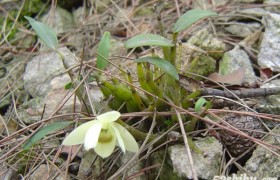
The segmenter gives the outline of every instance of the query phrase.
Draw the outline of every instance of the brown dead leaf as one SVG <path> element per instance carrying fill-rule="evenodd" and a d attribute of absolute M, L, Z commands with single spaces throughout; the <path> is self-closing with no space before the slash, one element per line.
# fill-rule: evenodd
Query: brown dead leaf
<path fill-rule="evenodd" d="M 260 69 L 260 76 L 262 80 L 266 80 L 272 77 L 273 75 L 273 71 L 272 70 L 268 68 L 263 68 L 265 69 Z"/>
<path fill-rule="evenodd" d="M 224 83 L 232 85 L 241 85 L 243 82 L 244 77 L 245 73 L 244 69 L 243 68 L 239 68 L 241 69 L 236 70 L 229 74 L 225 75 L 221 75 L 217 73 L 213 73 L 208 76 L 208 78 L 212 80 L 213 81 L 221 83 Z"/>

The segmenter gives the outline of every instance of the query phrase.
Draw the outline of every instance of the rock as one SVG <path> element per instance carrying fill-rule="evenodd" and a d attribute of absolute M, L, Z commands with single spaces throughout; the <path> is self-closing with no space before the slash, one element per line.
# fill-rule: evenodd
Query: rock
<path fill-rule="evenodd" d="M 276 94 L 278 95 L 273 95 L 266 97 L 268 101 L 271 105 L 280 106 L 280 94 Z M 273 80 L 267 83 L 260 87 L 263 88 L 272 88 L 279 87 L 280 89 L 280 79 L 275 79 L 277 80 Z"/>
<path fill-rule="evenodd" d="M 193 1 L 191 5 L 192 7 L 192 9 L 207 9 L 211 10 L 216 8 L 217 7 L 226 5 L 229 1 L 230 0 L 214 0 L 210 1 L 200 0 L 195 0 L 197 1 Z"/>
<path fill-rule="evenodd" d="M 128 167 L 127 165 L 126 172 L 127 177 L 134 175 L 140 172 L 142 169 L 143 168 L 141 163 L 139 160 L 136 164 L 135 166 L 133 161 Z M 120 161 L 117 162 L 119 166 L 120 167 L 121 167 L 127 164 L 127 163 L 135 154 L 136 153 L 126 152 L 124 153 L 122 153 L 120 157 Z M 134 180 L 145 180 L 146 178 L 146 177 L 142 175 L 143 176 L 137 176 L 132 179 Z M 137 160 L 138 159 L 134 160 L 137 161 Z"/>
<path fill-rule="evenodd" d="M 270 177 L 271 178 L 276 178 L 276 179 L 280 177 L 280 170 L 279 172 L 280 166 L 280 157 L 274 154 L 262 147 L 262 146 L 258 145 L 251 158 L 246 162 L 245 169 L 247 171 L 253 176 L 261 179 Z M 275 146 L 280 147 L 280 128 L 279 126 L 270 132 L 274 135 L 269 135 L 262 140 L 267 143 Z M 279 150 L 273 150 L 279 153 Z"/>
<path fill-rule="evenodd" d="M 200 48 L 196 46 L 189 43 L 182 43 L 180 48 L 179 46 L 178 49 L 176 59 L 176 65 L 180 72 L 185 75 L 190 76 L 195 79 L 199 80 L 202 78 L 195 76 L 193 76 L 187 73 L 189 72 L 204 76 L 207 76 L 215 71 L 215 68 L 216 60 L 209 56 L 207 52 Z M 163 54 L 161 50 L 155 50 L 155 54 L 162 58 L 163 58 Z M 133 68 L 135 68 L 135 65 L 134 67 L 132 66 L 129 70 L 133 72 Z M 152 54 L 148 54 L 149 57 Z"/>
<path fill-rule="evenodd" d="M 64 76 L 59 76 L 54 78 L 50 83 L 50 87 L 49 91 L 45 97 L 44 99 L 44 103 L 46 106 L 45 110 L 44 117 L 50 117 L 56 110 L 59 106 L 63 99 L 67 98 L 72 91 L 67 90 L 63 87 L 66 83 L 71 81 L 70 77 L 66 74 L 62 75 Z M 70 97 L 61 108 L 57 114 L 65 114 L 73 112 L 74 105 L 75 101 L 74 95 Z M 77 97 L 76 100 L 75 109 L 79 109 L 81 104 L 80 103 L 80 102 Z"/>
<path fill-rule="evenodd" d="M 150 179 L 156 179 L 157 176 L 159 176 L 159 179 L 162 180 L 183 180 L 183 178 L 179 176 L 176 172 L 174 172 L 170 158 L 165 158 L 166 154 L 166 152 L 165 150 L 161 150 L 152 154 L 150 159 L 153 165 L 158 165 L 158 168 L 154 168 L 156 169 L 149 172 L 148 172 L 151 177 L 153 177 Z M 159 170 L 160 168 L 160 172 Z"/>
<path fill-rule="evenodd" d="M 84 179 L 85 179 L 91 174 L 92 174 L 93 169 L 92 166 L 93 164 L 97 165 L 98 161 L 96 161 L 97 154 L 91 148 L 91 150 L 83 152 L 83 156 L 80 164 L 79 165 L 78 175 L 77 178 Z M 94 169 L 95 172 L 98 172 L 97 169 Z M 98 166 L 95 167 L 98 168 Z"/>
<path fill-rule="evenodd" d="M 24 82 L 22 76 L 24 72 L 24 68 L 25 66 L 23 58 L 13 57 L 11 61 L 5 64 L 4 65 L 5 61 L 1 60 L 0 61 L 3 62 L 3 66 L 4 67 L 6 72 L 4 77 L 0 78 L 1 93 L 0 93 L 2 97 L 0 100 L 0 108 L 2 108 L 12 103 L 11 100 L 12 100 L 10 91 L 11 92 L 12 91 L 14 96 L 17 100 L 17 103 L 22 103 L 26 97 L 27 93 L 24 90 Z M 2 65 L 2 64 L 0 64 L 1 67 Z"/>
<path fill-rule="evenodd" d="M 242 9 L 237 11 L 237 13 L 240 13 L 245 15 L 254 16 L 260 18 L 267 14 L 267 11 L 262 8 L 247 8 L 249 9 L 245 8 L 247 9 Z M 244 19 L 244 18 L 248 19 L 248 16 L 247 18 L 245 17 L 241 18 L 243 17 L 239 17 L 240 20 L 240 18 Z M 230 18 L 231 19 L 234 17 Z"/>
<path fill-rule="evenodd" d="M 265 30 L 261 44 L 259 56 L 258 54 L 258 63 L 261 68 L 268 68 L 275 72 L 280 72 L 280 48 L 279 50 L 280 42 L 280 36 L 279 32 L 280 20 L 280 15 L 271 13 L 268 13 L 263 19 L 265 26 Z"/>
<path fill-rule="evenodd" d="M 242 23 L 234 22 L 234 24 L 232 24 L 226 27 L 225 29 L 229 32 L 234 35 L 236 35 L 240 37 L 244 37 L 244 38 L 252 34 L 262 26 L 260 24 L 256 22 L 252 23 Z"/>
<path fill-rule="evenodd" d="M 54 172 L 54 170 L 48 171 L 50 170 L 49 167 L 51 167 L 45 164 L 42 164 L 31 174 L 29 179 L 32 180 L 41 180 L 48 179 Z M 52 179 L 57 180 L 64 180 L 65 178 L 64 176 L 58 173 L 58 174 L 59 175 Z M 71 177 L 67 177 L 67 179 L 69 178 Z"/>
<path fill-rule="evenodd" d="M 185 73 L 183 72 L 192 72 L 198 74 L 198 75 L 207 76 L 215 71 L 215 67 L 216 61 L 211 57 L 203 50 L 196 46 L 189 43 L 182 43 L 182 49 L 181 58 L 178 57 L 179 53 L 178 51 L 177 54 L 177 58 L 176 63 L 179 64 L 180 70 L 184 75 Z M 192 77 L 199 80 L 200 80 L 200 78 L 196 76 Z"/>
<path fill-rule="evenodd" d="M 57 7 L 54 12 L 50 11 L 50 12 L 42 17 L 42 22 L 49 25 L 56 33 L 56 34 L 69 32 L 69 28 L 70 29 L 73 27 L 74 23 L 73 17 L 71 13 L 66 10 L 59 7 Z"/>
<path fill-rule="evenodd" d="M 248 56 L 245 51 L 241 50 L 237 45 L 235 48 L 230 51 L 226 52 L 223 57 L 220 63 L 219 72 L 219 74 L 224 75 L 226 75 L 232 73 L 232 72 L 241 68 L 245 71 L 243 83 L 246 83 L 250 85 L 251 86 L 255 86 L 257 82 L 257 78 L 254 73 L 250 60 Z"/>
<path fill-rule="evenodd" d="M 192 60 L 189 66 L 185 71 L 188 72 L 194 73 L 202 76 L 206 76 L 206 77 L 210 74 L 214 72 L 215 72 L 216 62 L 214 59 L 209 56 L 205 55 L 200 55 L 202 56 L 198 56 Z M 197 80 L 201 80 L 202 78 L 195 76 L 193 76 L 191 77 Z"/>
<path fill-rule="evenodd" d="M 272 13 L 276 13 L 279 14 L 280 12 L 280 6 L 279 8 L 280 1 L 278 0 L 265 0 L 263 3 L 263 4 L 268 6 L 265 7 L 265 11 L 266 10 Z"/>
<path fill-rule="evenodd" d="M 56 52 L 52 51 L 44 54 L 41 54 L 35 57 L 27 64 L 23 78 L 24 80 L 24 86 L 26 90 L 30 93 L 30 95 L 34 97 L 39 96 L 45 96 L 48 92 L 50 89 L 50 83 L 52 79 L 56 76 L 62 76 L 59 74 L 64 73 L 65 69 L 61 60 Z M 71 54 L 69 50 L 65 47 L 64 48 L 60 48 L 59 51 L 63 54 L 65 58 L 65 62 L 68 67 L 70 67 L 76 64 L 77 64 L 77 62 L 75 56 Z M 66 79 L 66 80 L 63 85 L 69 82 L 69 79 Z"/>
<path fill-rule="evenodd" d="M 266 113 L 279 115 L 280 113 L 280 94 L 276 94 L 278 95 L 271 95 L 264 98 L 261 101 L 256 107 L 257 111 L 262 113 Z M 280 89 L 280 80 L 278 79 L 274 80 L 273 80 L 261 86 L 261 88 L 272 88 L 279 87 Z M 264 121 L 269 128 L 273 128 L 279 124 L 280 124 L 279 122 L 273 121 Z"/>
<path fill-rule="evenodd" d="M 15 112 L 12 105 L 5 115 L 5 118 L 4 118 L 7 122 L 11 120 L 11 121 L 18 122 L 18 119 L 26 124 L 31 124 L 39 121 L 40 119 L 41 121 L 43 110 L 44 105 L 43 102 L 43 98 L 39 97 L 37 97 L 27 101 L 20 105 L 19 106 Z"/>
<path fill-rule="evenodd" d="M 194 142 L 197 147 L 203 152 L 205 152 L 203 154 L 192 151 L 192 156 L 195 161 L 194 160 L 194 165 L 199 179 L 212 179 L 215 175 L 219 174 L 219 169 L 221 161 L 220 161 L 223 154 L 222 148 L 223 148 L 222 144 L 221 144 L 213 137 L 207 137 L 205 138 L 198 138 Z M 168 148 L 168 153 L 170 157 L 171 161 L 171 166 L 176 173 L 180 176 L 185 178 L 192 179 L 192 175 L 188 158 L 185 147 L 184 145 L 176 145 Z"/>
<path fill-rule="evenodd" d="M 68 83 L 72 81 L 68 74 L 60 74 L 65 71 L 65 69 L 62 63 L 62 61 L 55 52 L 50 52 L 43 55 L 35 56 L 27 65 L 26 70 L 24 76 L 25 85 L 25 89 L 36 99 L 38 97 L 43 97 L 42 103 L 38 104 L 38 109 L 42 112 L 42 107 L 44 103 L 46 106 L 44 114 L 44 118 L 50 117 L 57 109 L 60 105 L 66 98 L 69 98 L 61 108 L 56 114 L 65 114 L 73 112 L 74 104 L 76 109 L 81 109 L 81 104 L 78 98 L 75 99 L 73 94 L 70 98 L 69 97 L 74 90 L 67 90 L 63 87 Z M 97 104 L 102 100 L 103 96 L 96 83 L 92 82 L 87 82 L 88 89 L 91 99 L 91 101 L 97 110 L 102 106 Z M 71 67 L 77 64 L 76 59 L 69 51 L 67 48 L 60 48 L 61 53 L 65 56 L 65 62 L 67 67 Z M 30 118 L 29 114 L 24 113 L 24 118 Z M 22 108 L 25 112 L 27 108 Z M 33 111 L 37 111 L 36 107 Z M 39 120 L 38 119 L 41 115 L 35 119 Z"/>
<path fill-rule="evenodd" d="M 212 57 L 215 59 L 220 59 L 225 51 L 226 51 L 226 47 L 225 43 L 217 38 L 215 38 L 213 34 L 212 34 L 205 28 L 203 28 L 203 29 L 199 31 L 188 40 L 188 43 L 196 46 L 204 50 L 204 51 L 208 51 L 207 53 Z"/>
<path fill-rule="evenodd" d="M 3 180 L 13 180 L 18 179 L 18 175 L 16 171 L 15 172 L 14 168 L 7 168 L 5 164 L 6 163 L 1 163 L 0 168 L 0 179 Z"/>

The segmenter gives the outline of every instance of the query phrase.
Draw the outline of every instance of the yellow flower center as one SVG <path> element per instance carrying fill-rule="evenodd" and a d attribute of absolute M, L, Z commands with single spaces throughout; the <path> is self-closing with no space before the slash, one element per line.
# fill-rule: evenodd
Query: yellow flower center
<path fill-rule="evenodd" d="M 101 130 L 98 141 L 100 143 L 107 143 L 111 141 L 112 141 L 113 137 L 113 134 L 107 129 L 101 129 Z"/>

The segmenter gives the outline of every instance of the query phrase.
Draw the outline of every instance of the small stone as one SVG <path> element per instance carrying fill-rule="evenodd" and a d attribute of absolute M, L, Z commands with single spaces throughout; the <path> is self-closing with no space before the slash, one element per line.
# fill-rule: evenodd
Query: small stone
<path fill-rule="evenodd" d="M 263 17 L 263 21 L 265 25 L 265 30 L 261 44 L 259 56 L 258 54 L 258 63 L 259 65 L 262 69 L 267 68 L 271 69 L 274 72 L 280 72 L 280 48 L 279 50 L 280 42 L 280 36 L 279 32 L 280 20 L 280 15 L 278 14 L 271 13 L 267 13 L 267 15 Z"/>
<path fill-rule="evenodd" d="M 210 56 L 215 59 L 220 59 L 226 50 L 226 46 L 224 42 L 215 37 L 213 37 L 215 36 L 206 29 L 208 28 L 203 28 L 203 29 L 199 31 L 193 36 L 188 40 L 188 43 L 196 46 L 207 52 L 209 56 Z"/>
<path fill-rule="evenodd" d="M 56 76 L 60 76 L 60 74 L 65 72 L 65 68 L 63 65 L 62 61 L 59 57 L 57 53 L 53 51 L 46 53 L 36 56 L 27 64 L 23 78 L 24 80 L 24 86 L 27 91 L 34 97 L 39 96 L 45 96 L 49 91 L 51 87 L 50 83 L 52 79 Z M 69 50 L 65 47 L 64 48 L 60 48 L 59 50 L 65 58 L 65 61 L 66 65 L 70 67 L 78 63 L 75 56 L 71 54 Z M 66 83 L 70 82 L 68 80 L 64 82 Z"/>
<path fill-rule="evenodd" d="M 204 138 L 198 138 L 194 142 L 195 144 L 203 153 L 192 151 L 192 156 L 195 161 L 194 162 L 194 166 L 197 172 L 198 178 L 201 179 L 212 179 L 215 175 L 219 174 L 220 160 L 223 153 L 222 152 L 222 145 L 215 138 L 211 137 L 208 137 Z M 177 145 L 173 146 L 171 146 L 168 150 L 171 161 L 171 165 L 173 168 L 176 173 L 177 171 L 178 176 L 181 177 L 180 176 L 185 178 L 192 179 L 192 174 L 185 146 L 183 145 Z"/>
<path fill-rule="evenodd" d="M 236 35 L 240 37 L 244 37 L 245 38 L 252 34 L 260 28 L 261 26 L 260 24 L 256 22 L 252 23 L 241 23 L 235 22 L 234 24 L 227 26 L 229 27 L 224 28 L 229 32 L 234 35 Z"/>
<path fill-rule="evenodd" d="M 252 156 L 247 162 L 244 169 L 254 176 L 260 178 L 260 179 L 270 177 L 271 179 L 274 178 L 276 179 L 280 177 L 280 170 L 279 172 L 280 166 L 280 157 L 274 154 L 268 150 L 259 145 L 258 145 Z M 271 135 L 266 136 L 263 140 L 265 143 L 270 144 L 274 146 L 280 147 L 280 128 L 279 126 L 277 127 L 271 131 Z M 280 151 L 269 147 L 266 147 L 278 153 L 279 155 Z"/>
<path fill-rule="evenodd" d="M 47 14 L 42 17 L 42 21 L 46 24 L 50 24 L 49 25 L 57 34 L 62 33 L 70 32 L 69 31 L 69 30 L 72 26 L 73 28 L 74 22 L 73 17 L 71 13 L 64 9 L 59 7 L 57 7 L 54 12 L 52 12 L 49 14 Z M 49 22 L 51 23 L 46 23 Z"/>
<path fill-rule="evenodd" d="M 257 77 L 256 77 L 252 67 L 251 61 L 250 61 L 249 57 L 246 52 L 242 50 L 237 46 L 235 48 L 230 51 L 226 52 L 223 57 L 220 63 L 219 72 L 219 74 L 224 75 L 230 74 L 231 73 L 241 68 L 245 71 L 243 83 L 245 83 L 251 86 L 255 86 L 257 83 Z"/>

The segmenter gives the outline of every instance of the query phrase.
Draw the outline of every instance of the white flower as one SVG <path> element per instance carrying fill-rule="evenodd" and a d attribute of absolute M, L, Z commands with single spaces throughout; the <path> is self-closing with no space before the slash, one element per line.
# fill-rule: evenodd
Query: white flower
<path fill-rule="evenodd" d="M 115 121 L 120 117 L 120 113 L 116 111 L 111 111 L 100 115 L 96 117 L 96 119 L 83 124 L 74 130 L 66 137 L 62 143 L 62 145 L 75 145 L 84 143 L 85 150 L 88 150 L 94 148 L 95 152 L 103 158 L 105 158 L 111 155 L 116 145 L 117 144 L 122 150 L 125 153 L 126 150 L 133 152 L 138 152 L 139 148 L 137 143 L 133 136 L 122 126 L 114 121 Z"/>

